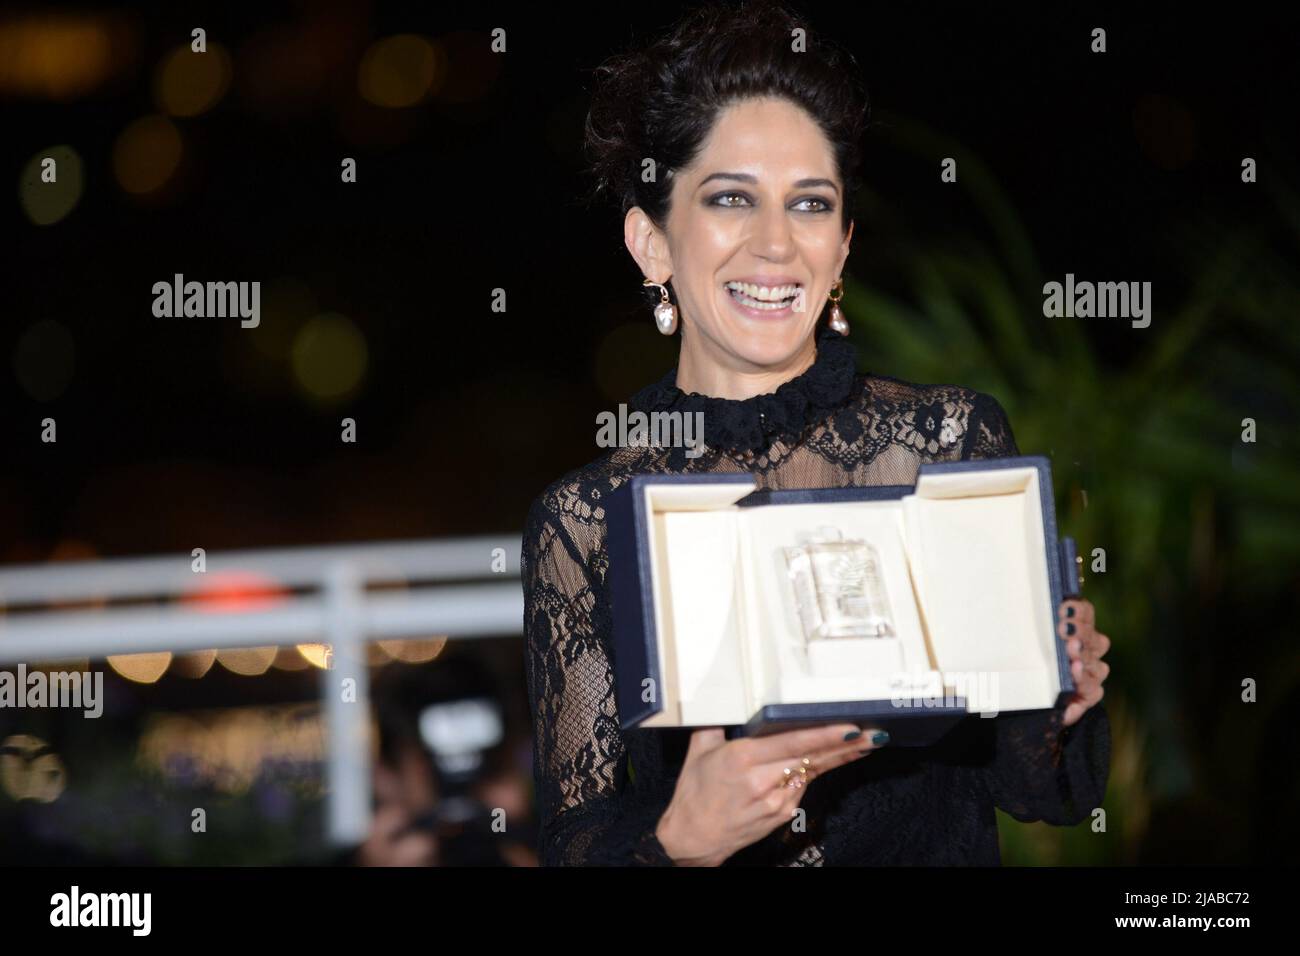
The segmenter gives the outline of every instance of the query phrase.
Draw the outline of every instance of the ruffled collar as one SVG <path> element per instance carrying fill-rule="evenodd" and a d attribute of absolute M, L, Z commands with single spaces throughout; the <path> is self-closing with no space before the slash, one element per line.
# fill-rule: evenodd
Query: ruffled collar
<path fill-rule="evenodd" d="M 736 400 L 683 391 L 676 386 L 676 366 L 657 382 L 642 389 L 631 397 L 629 404 L 634 410 L 645 412 L 703 412 L 703 441 L 711 449 L 742 453 L 759 453 L 767 450 L 775 440 L 795 441 L 813 424 L 823 421 L 843 405 L 850 395 L 856 373 L 856 350 L 844 336 L 823 330 L 818 337 L 814 363 L 801 374 L 781 384 L 775 391 L 743 400 Z"/>

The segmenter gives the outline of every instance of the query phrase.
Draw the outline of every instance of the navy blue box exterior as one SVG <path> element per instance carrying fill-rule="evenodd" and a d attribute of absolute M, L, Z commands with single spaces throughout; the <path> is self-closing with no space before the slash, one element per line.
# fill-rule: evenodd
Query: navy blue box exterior
<path fill-rule="evenodd" d="M 649 483 L 678 484 L 744 483 L 753 480 L 746 474 L 657 475 L 636 475 L 607 498 L 608 571 L 614 622 L 613 662 L 621 727 L 628 731 L 662 709 L 652 574 L 644 487 Z M 967 716 L 964 698 L 944 698 L 926 705 L 896 706 L 890 699 L 765 705 L 745 723 L 728 729 L 727 737 L 763 735 L 797 727 L 847 721 L 889 730 L 892 745 L 921 746 L 932 744 Z M 1051 602 L 1052 630 L 1056 634 L 1056 609 L 1065 597 L 1079 594 L 1074 542 L 1070 538 L 1058 539 L 1049 460 L 1039 455 L 922 465 L 919 475 L 1029 467 L 1038 469 Z M 915 490 L 914 485 L 877 486 L 755 491 L 740 500 L 740 507 L 839 501 L 899 499 Z M 1068 700 L 1075 689 L 1063 640 L 1055 644 L 1061 690 L 1058 705 Z"/>

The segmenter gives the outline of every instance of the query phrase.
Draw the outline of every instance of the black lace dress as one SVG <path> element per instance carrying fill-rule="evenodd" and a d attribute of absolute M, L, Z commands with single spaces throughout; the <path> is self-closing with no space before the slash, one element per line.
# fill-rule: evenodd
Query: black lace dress
<path fill-rule="evenodd" d="M 526 670 L 534 730 L 534 770 L 541 827 L 540 854 L 542 865 L 672 865 L 654 831 L 675 789 L 691 729 L 620 730 L 613 682 L 604 500 L 633 473 L 750 472 L 763 489 L 912 484 L 922 462 L 999 457 L 1019 454 L 1004 411 L 993 397 L 958 386 L 918 385 L 857 372 L 855 351 L 847 340 L 832 334 L 820 337 L 814 365 L 773 392 L 741 401 L 684 393 L 675 386 L 675 369 L 633 397 L 628 406 L 641 411 L 704 411 L 705 452 L 692 460 L 682 448 L 619 448 L 556 481 L 534 502 L 528 514 L 522 552 Z M 1077 825 L 1102 803 L 1110 762 L 1109 720 L 1101 702 L 1070 728 L 1062 728 L 1063 708 L 968 719 L 932 748 L 884 748 L 815 778 L 805 791 L 806 831 L 784 826 L 727 859 L 726 865 L 999 864 L 995 806 L 1021 820 Z"/>

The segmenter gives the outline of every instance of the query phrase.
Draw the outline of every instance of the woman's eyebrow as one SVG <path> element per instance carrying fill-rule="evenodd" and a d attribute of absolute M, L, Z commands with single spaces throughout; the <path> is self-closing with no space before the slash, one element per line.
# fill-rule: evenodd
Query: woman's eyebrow
<path fill-rule="evenodd" d="M 750 174 L 730 172 L 714 172 L 700 182 L 698 189 L 715 180 L 731 180 L 756 185 L 758 181 L 754 175 Z M 806 178 L 797 181 L 793 184 L 795 188 L 828 187 L 838 194 L 839 190 L 837 185 L 833 181 L 823 178 Z"/>

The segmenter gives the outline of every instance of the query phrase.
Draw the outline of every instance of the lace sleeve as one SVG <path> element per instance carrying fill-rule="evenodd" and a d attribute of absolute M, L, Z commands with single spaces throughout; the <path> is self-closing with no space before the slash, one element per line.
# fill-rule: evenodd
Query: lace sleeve
<path fill-rule="evenodd" d="M 540 820 L 539 858 L 543 865 L 674 865 L 654 833 L 668 801 L 627 783 L 627 751 L 619 727 L 608 648 L 610 617 L 591 572 L 562 516 L 546 504 L 545 495 L 534 502 L 526 522 L 521 565 L 524 594 L 525 669 L 534 728 L 534 772 Z"/>
<path fill-rule="evenodd" d="M 1096 703 L 1074 726 L 1062 730 L 1063 706 L 1043 711 L 1023 711 L 1004 714 L 983 722 L 996 724 L 993 759 L 984 768 L 984 779 L 995 805 L 1022 822 L 1041 821 L 1056 825 L 1075 825 L 1087 818 L 1091 811 L 1102 804 L 1108 779 L 1110 756 L 1109 719 L 1102 702 Z"/>
<path fill-rule="evenodd" d="M 1109 719 L 1102 702 L 1097 703 L 1072 727 L 1062 729 L 1064 707 L 1002 714 L 990 719 L 978 719 L 979 724 L 993 724 L 993 758 L 983 768 L 984 781 L 996 806 L 1023 822 L 1042 820 L 1055 825 L 1074 825 L 1086 818 L 1093 808 L 1101 805 L 1108 779 L 1110 759 Z M 965 459 L 978 459 L 1017 456 L 1019 452 L 1005 411 L 993 397 L 978 393 L 973 404 Z"/>
<path fill-rule="evenodd" d="M 969 415 L 967 438 L 962 457 L 964 460 L 1012 457 L 1020 455 L 1007 415 L 999 402 L 990 395 L 975 392 Z"/>

